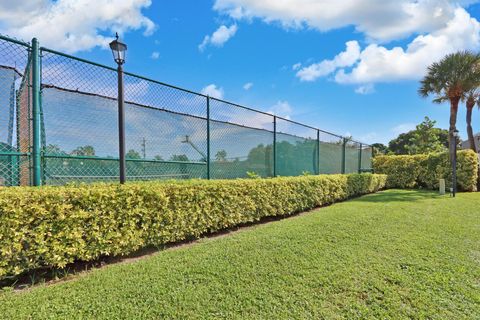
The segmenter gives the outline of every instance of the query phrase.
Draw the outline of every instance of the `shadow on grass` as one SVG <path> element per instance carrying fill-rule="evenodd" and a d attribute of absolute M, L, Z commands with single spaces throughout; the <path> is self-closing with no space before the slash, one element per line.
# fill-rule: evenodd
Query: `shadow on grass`
<path fill-rule="evenodd" d="M 426 190 L 389 190 L 381 192 L 374 194 L 372 194 L 355 199 L 351 200 L 358 202 L 372 202 L 376 203 L 385 202 L 410 202 L 426 200 L 435 199 L 439 199 L 444 198 L 450 196 L 448 194 L 444 195 L 440 195 L 434 192 Z"/>

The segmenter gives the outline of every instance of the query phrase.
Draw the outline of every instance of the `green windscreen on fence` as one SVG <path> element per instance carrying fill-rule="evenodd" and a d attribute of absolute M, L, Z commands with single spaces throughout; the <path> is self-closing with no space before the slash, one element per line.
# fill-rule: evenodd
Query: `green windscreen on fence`
<path fill-rule="evenodd" d="M 210 97 L 210 130 L 211 178 L 216 179 L 220 179 L 243 178 L 248 177 L 248 173 L 256 174 L 262 177 L 273 177 L 273 116 L 243 108 Z"/>
<path fill-rule="evenodd" d="M 320 140 L 319 147 L 320 151 L 319 164 L 320 174 L 335 174 L 342 173 L 343 142 L 343 138 L 342 137 L 323 132 L 320 132 Z"/>
<path fill-rule="evenodd" d="M 318 155 L 317 130 L 283 119 L 277 118 L 276 149 L 276 174 L 280 176 L 296 176 L 304 174 L 316 174 L 318 171 Z"/>
<path fill-rule="evenodd" d="M 362 149 L 361 158 L 361 171 L 368 171 L 372 170 L 372 147 L 370 146 L 363 145 Z"/>
<path fill-rule="evenodd" d="M 356 142 L 351 141 L 347 141 L 346 143 L 345 168 L 345 173 L 358 173 L 359 171 L 359 166 L 360 148 L 360 144 Z"/>
<path fill-rule="evenodd" d="M 28 44 L 19 43 L 0 38 L 0 186 L 30 185 L 30 159 L 29 155 L 31 140 L 31 130 L 30 121 L 31 117 L 30 108 L 30 77 Z"/>
<path fill-rule="evenodd" d="M 358 172 L 371 169 L 371 147 L 312 127 L 266 113 L 125 72 L 124 77 L 126 168 L 127 180 L 191 179 L 195 178 L 228 179 L 257 176 L 265 177 Z M 38 71 L 41 79 L 39 104 L 33 104 L 33 80 L 32 46 L 0 35 L 0 186 L 31 185 L 33 175 L 39 173 L 43 184 L 58 185 L 74 182 L 119 181 L 119 147 L 117 85 L 117 70 L 41 47 L 39 54 L 40 62 Z M 40 149 L 33 145 L 34 130 L 40 137 Z M 40 166 L 34 168 L 32 158 L 40 159 Z"/>

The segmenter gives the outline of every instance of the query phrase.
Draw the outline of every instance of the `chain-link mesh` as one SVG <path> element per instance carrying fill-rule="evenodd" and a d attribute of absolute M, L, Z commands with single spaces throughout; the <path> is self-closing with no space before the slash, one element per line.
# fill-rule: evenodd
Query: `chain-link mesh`
<path fill-rule="evenodd" d="M 114 180 L 118 178 L 118 121 L 116 91 L 116 81 L 117 73 L 113 70 L 73 59 L 45 50 L 42 60 L 43 79 L 42 84 L 43 119 L 45 126 L 45 160 L 44 181 L 56 184 L 79 180 L 83 181 Z M 132 180 L 202 178 L 206 178 L 206 97 L 194 94 L 130 75 L 125 75 L 125 129 L 127 168 L 127 179 Z"/>
<path fill-rule="evenodd" d="M 363 145 L 362 149 L 361 158 L 361 171 L 368 171 L 372 170 L 372 147 L 370 146 Z"/>
<path fill-rule="evenodd" d="M 371 169 L 371 148 L 349 140 L 345 145 L 342 137 L 268 114 L 131 74 L 124 73 L 125 110 L 125 137 L 128 180 L 212 178 L 219 179 L 246 177 L 252 174 L 264 177 L 327 173 L 355 172 Z M 41 175 L 44 184 L 59 185 L 71 182 L 117 181 L 119 176 L 118 145 L 118 133 L 117 70 L 43 48 L 41 52 L 41 99 L 40 103 Z M 32 67 L 30 61 L 31 48 L 28 44 L 0 36 L 0 185 L 29 185 L 33 170 L 31 161 L 33 129 L 32 124 Z"/>
<path fill-rule="evenodd" d="M 276 173 L 280 176 L 296 176 L 304 174 L 316 174 L 318 171 L 318 153 L 317 130 L 290 121 L 285 119 L 277 118 L 276 123 Z"/>
<path fill-rule="evenodd" d="M 273 116 L 263 113 L 254 111 L 215 99 L 210 98 L 210 131 L 211 177 L 217 179 L 237 178 L 246 177 L 248 172 L 264 177 L 273 177 Z"/>
<path fill-rule="evenodd" d="M 335 174 L 342 173 L 343 142 L 343 138 L 335 135 L 323 132 L 320 132 L 319 136 L 320 140 L 319 145 L 320 152 L 319 161 L 319 170 L 320 174 Z"/>
<path fill-rule="evenodd" d="M 360 153 L 360 144 L 356 142 L 352 141 L 347 141 L 345 148 L 345 173 L 358 173 L 360 168 L 359 167 L 360 159 L 359 161 Z"/>
<path fill-rule="evenodd" d="M 25 43 L 9 41 L 1 36 L 0 41 L 0 186 L 26 185 L 30 185 L 30 160 L 29 155 L 31 143 L 31 120 L 30 78 L 29 49 L 28 44 Z"/>

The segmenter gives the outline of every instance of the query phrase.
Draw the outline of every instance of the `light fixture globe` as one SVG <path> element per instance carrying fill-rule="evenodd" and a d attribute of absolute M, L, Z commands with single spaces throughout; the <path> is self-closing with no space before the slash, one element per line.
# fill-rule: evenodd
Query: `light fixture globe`
<path fill-rule="evenodd" d="M 112 41 L 109 45 L 112 51 L 113 57 L 116 63 L 120 65 L 122 65 L 125 61 L 126 52 L 127 48 L 127 45 L 119 41 L 118 33 L 116 33 L 116 39 Z"/>

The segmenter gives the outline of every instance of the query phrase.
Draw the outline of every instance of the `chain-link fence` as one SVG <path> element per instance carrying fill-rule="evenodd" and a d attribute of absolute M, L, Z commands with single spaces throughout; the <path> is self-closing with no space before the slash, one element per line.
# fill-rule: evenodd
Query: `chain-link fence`
<path fill-rule="evenodd" d="M 125 104 L 125 132 L 127 180 L 180 179 L 202 178 L 221 179 L 241 178 L 255 175 L 266 177 L 311 174 L 363 172 L 371 169 L 371 147 L 303 124 L 166 84 L 126 72 L 124 76 Z M 0 37 L 0 184 L 5 186 L 38 184 L 59 185 L 71 182 L 117 181 L 119 177 L 119 146 L 117 88 L 117 70 L 112 68 L 47 49 L 5 37 Z M 39 84 L 35 86 L 35 72 L 39 74 Z M 34 98 L 37 89 L 40 95 L 38 101 Z M 36 164 L 36 155 L 40 161 Z"/>

